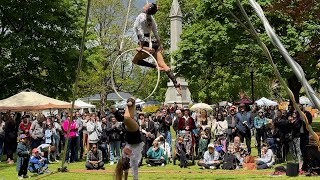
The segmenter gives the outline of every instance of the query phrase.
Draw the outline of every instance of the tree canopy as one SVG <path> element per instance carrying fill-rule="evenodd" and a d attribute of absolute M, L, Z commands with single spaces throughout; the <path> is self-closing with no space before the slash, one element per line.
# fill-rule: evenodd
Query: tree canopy
<path fill-rule="evenodd" d="M 66 100 L 70 97 L 75 75 L 75 70 L 79 53 L 78 46 L 80 42 L 80 32 L 84 16 L 83 11 L 84 3 L 80 0 L 75 1 L 57 0 L 53 1 L 49 0 L 35 1 L 31 0 L 23 1 L 1 0 L 0 5 L 0 75 L 0 99 L 14 94 L 24 89 L 28 88 L 52 97 L 59 97 Z"/>

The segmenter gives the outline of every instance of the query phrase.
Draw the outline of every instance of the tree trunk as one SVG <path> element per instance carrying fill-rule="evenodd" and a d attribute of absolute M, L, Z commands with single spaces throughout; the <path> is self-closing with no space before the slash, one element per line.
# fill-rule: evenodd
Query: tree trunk
<path fill-rule="evenodd" d="M 105 92 L 101 92 L 100 95 L 100 112 L 101 114 L 105 114 L 105 107 L 106 97 L 106 93 Z"/>
<path fill-rule="evenodd" d="M 299 81 L 297 77 L 294 75 L 290 77 L 286 80 L 288 81 L 288 86 L 292 92 L 295 98 L 295 100 L 298 104 L 299 102 L 299 94 L 302 87 L 302 85 Z M 293 104 L 291 100 L 290 101 L 290 105 L 292 105 Z"/>

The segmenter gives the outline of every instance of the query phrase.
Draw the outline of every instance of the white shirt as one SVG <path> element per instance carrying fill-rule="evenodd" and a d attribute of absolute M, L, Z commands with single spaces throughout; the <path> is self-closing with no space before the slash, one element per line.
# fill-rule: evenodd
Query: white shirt
<path fill-rule="evenodd" d="M 152 31 L 154 35 L 157 40 L 160 40 L 160 38 L 158 34 L 157 25 L 154 19 L 151 15 L 147 15 L 146 13 L 140 13 L 137 17 L 134 23 L 134 28 L 133 26 L 134 31 L 139 38 L 139 36 L 142 38 L 138 40 L 145 41 L 149 42 L 148 41 L 150 40 L 145 40 L 144 34 L 150 34 L 151 32 Z M 151 20 L 151 26 L 148 26 L 147 17 L 148 16 L 149 16 Z"/>

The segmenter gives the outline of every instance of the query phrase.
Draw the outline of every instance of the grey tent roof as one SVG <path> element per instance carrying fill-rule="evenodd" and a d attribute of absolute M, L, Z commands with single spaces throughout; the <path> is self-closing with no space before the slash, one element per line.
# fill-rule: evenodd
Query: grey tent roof
<path fill-rule="evenodd" d="M 81 98 L 81 100 L 85 101 L 85 102 L 89 100 L 90 101 L 100 101 L 100 94 L 94 94 L 96 95 L 92 95 L 87 97 Z M 123 100 L 119 97 L 118 97 L 116 93 L 109 93 L 107 96 L 107 101 L 120 101 Z M 123 92 L 119 92 L 119 93 L 122 97 L 126 99 L 132 97 L 132 95 L 128 93 Z"/>

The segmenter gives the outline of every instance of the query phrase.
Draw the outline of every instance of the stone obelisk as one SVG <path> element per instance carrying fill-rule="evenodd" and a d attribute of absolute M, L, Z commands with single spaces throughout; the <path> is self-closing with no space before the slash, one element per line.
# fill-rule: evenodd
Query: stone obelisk
<path fill-rule="evenodd" d="M 173 0 L 170 13 L 170 22 L 171 20 L 170 26 L 171 32 L 170 30 L 171 47 L 170 52 L 172 52 L 178 49 L 178 43 L 181 41 L 180 36 L 182 32 L 182 14 L 180 6 L 178 0 Z M 167 89 L 166 93 L 165 104 L 172 104 L 175 102 L 179 105 L 189 105 L 191 102 L 191 94 L 188 88 L 188 84 L 183 77 L 178 77 L 177 80 L 181 85 L 182 89 L 182 93 L 180 96 L 177 92 L 171 80 L 169 83 L 168 81 L 167 85 Z M 174 62 L 174 60 L 171 56 L 171 68 L 174 72 L 175 67 L 173 66 Z"/>

